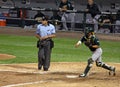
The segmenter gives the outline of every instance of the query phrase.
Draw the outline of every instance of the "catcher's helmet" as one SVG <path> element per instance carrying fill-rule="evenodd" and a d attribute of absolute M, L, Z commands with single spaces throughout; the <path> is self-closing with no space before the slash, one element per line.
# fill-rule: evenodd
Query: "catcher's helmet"
<path fill-rule="evenodd" d="M 91 33 L 95 31 L 94 30 L 92 27 L 86 27 L 85 30 L 85 34 Z"/>

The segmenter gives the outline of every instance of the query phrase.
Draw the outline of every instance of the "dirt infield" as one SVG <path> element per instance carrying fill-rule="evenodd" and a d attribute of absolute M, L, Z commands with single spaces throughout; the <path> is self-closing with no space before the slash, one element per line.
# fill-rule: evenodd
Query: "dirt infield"
<path fill-rule="evenodd" d="M 120 64 L 110 64 L 113 65 L 117 68 L 116 72 L 116 76 L 110 76 L 108 75 L 108 71 L 104 70 L 105 69 L 98 68 L 94 65 L 90 72 L 88 77 L 84 78 L 79 78 L 78 76 L 80 72 L 81 74 L 84 69 L 86 64 L 87 63 L 83 63 L 80 62 L 76 63 L 51 63 L 51 67 L 49 71 L 47 72 L 37 70 L 37 64 L 12 64 L 0 65 L 0 87 L 120 87 Z M 73 77 L 74 75 L 75 77 L 75 78 Z"/>
<path fill-rule="evenodd" d="M 0 60 L 4 60 L 16 58 L 17 57 L 12 55 L 6 54 L 0 54 Z"/>

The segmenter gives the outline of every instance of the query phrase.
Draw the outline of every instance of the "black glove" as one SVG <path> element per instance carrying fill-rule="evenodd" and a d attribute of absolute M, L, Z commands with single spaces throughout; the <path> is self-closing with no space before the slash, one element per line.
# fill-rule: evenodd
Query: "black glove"
<path fill-rule="evenodd" d="M 92 47 L 92 44 L 91 43 L 86 41 L 87 42 L 84 42 L 85 45 L 89 47 Z"/>
<path fill-rule="evenodd" d="M 90 43 L 90 42 L 85 41 L 84 44 L 89 47 Z"/>

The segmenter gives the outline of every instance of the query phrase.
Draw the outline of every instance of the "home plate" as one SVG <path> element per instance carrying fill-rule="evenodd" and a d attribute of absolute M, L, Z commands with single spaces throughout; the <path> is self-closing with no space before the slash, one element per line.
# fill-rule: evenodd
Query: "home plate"
<path fill-rule="evenodd" d="M 78 78 L 78 75 L 66 75 L 67 78 Z"/>

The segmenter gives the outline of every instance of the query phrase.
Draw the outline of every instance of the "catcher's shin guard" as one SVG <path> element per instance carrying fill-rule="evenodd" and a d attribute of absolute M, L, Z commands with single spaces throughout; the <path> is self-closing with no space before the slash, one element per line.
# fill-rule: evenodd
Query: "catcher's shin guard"
<path fill-rule="evenodd" d="M 91 67 L 92 67 L 93 63 L 93 61 L 91 57 L 89 60 L 88 58 L 88 64 L 85 69 L 84 73 L 80 75 L 80 77 L 84 77 L 87 76 L 88 72 L 89 72 Z"/>
<path fill-rule="evenodd" d="M 102 68 L 109 70 L 109 75 L 113 74 L 111 75 L 115 76 L 117 74 L 115 72 L 116 68 L 111 66 L 110 66 L 106 64 L 104 64 L 103 63 Z"/>
<path fill-rule="evenodd" d="M 102 68 L 112 71 L 112 67 L 106 64 L 104 64 L 103 63 Z"/>
<path fill-rule="evenodd" d="M 116 68 L 108 65 L 104 63 L 100 62 L 96 62 L 96 66 L 99 67 L 101 67 L 105 69 L 109 70 L 109 75 L 112 75 L 112 73 L 115 77 L 116 73 L 115 72 Z"/>
<path fill-rule="evenodd" d="M 85 76 L 87 75 L 91 68 L 89 65 L 87 65 L 84 72 Z"/>
<path fill-rule="evenodd" d="M 115 70 L 117 69 L 114 67 L 113 66 L 111 71 L 109 71 L 109 75 L 111 75 L 115 76 L 116 74 Z"/>

